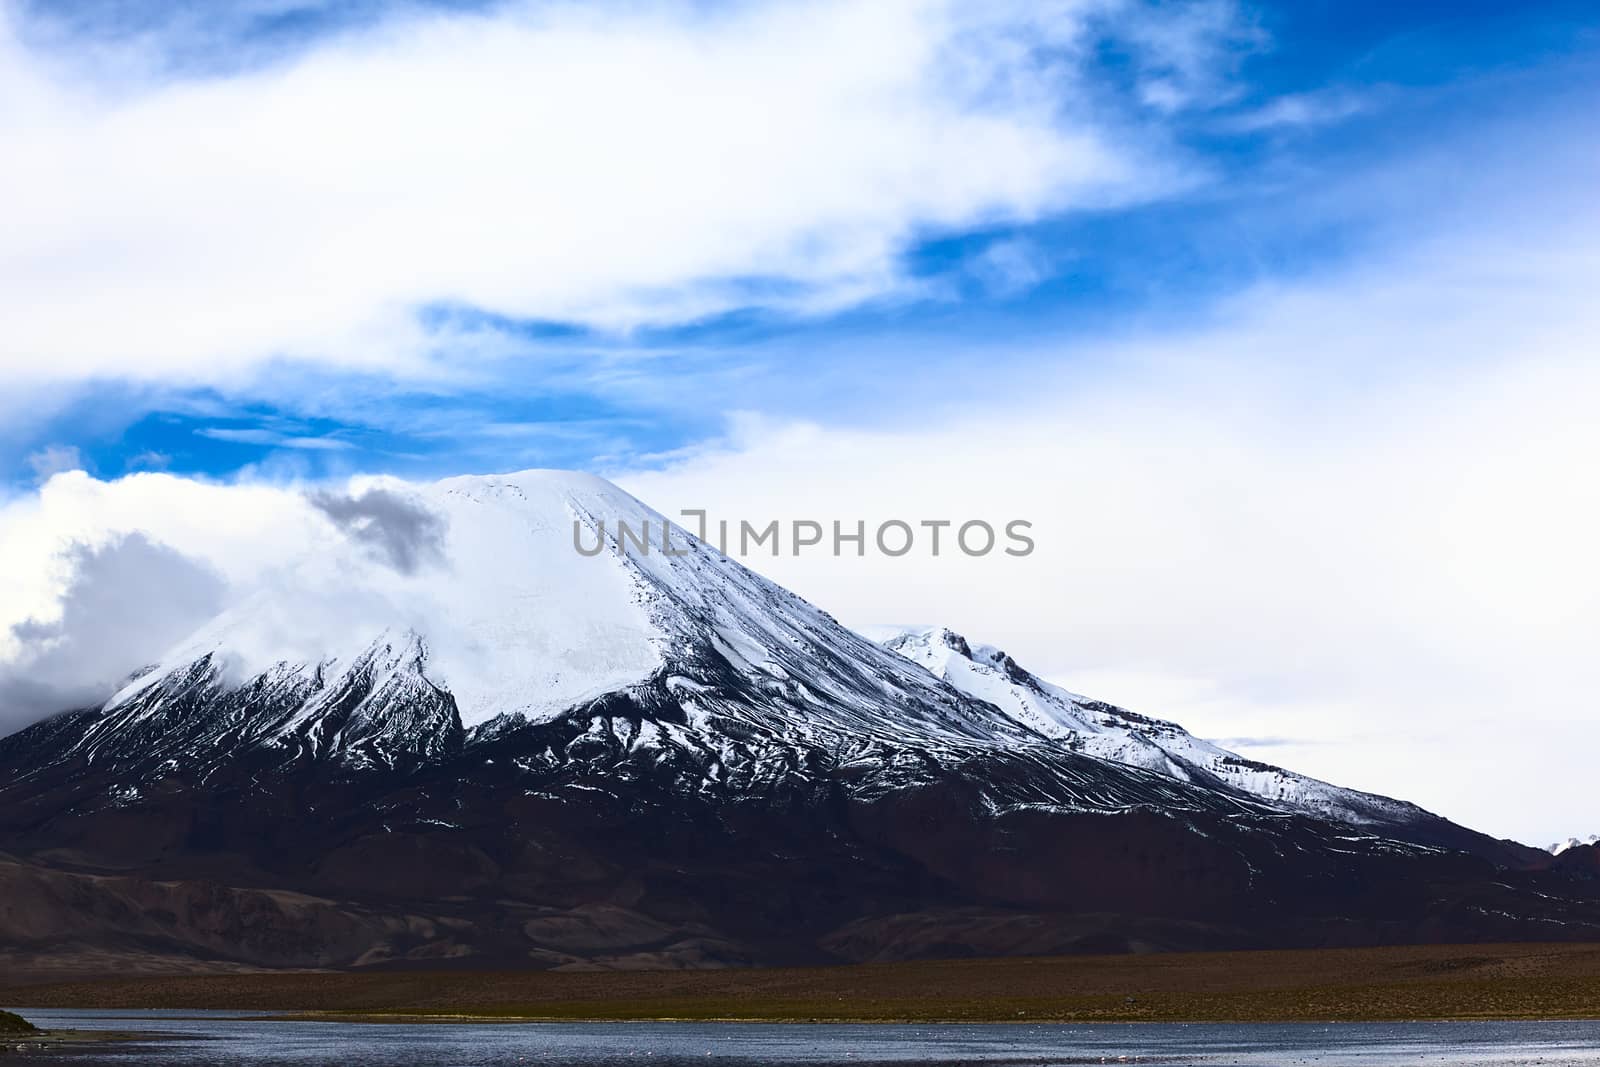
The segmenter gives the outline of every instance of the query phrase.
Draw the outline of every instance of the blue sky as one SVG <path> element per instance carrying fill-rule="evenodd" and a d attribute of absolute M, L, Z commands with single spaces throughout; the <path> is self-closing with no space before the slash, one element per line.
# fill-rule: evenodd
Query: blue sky
<path fill-rule="evenodd" d="M 366 470 L 416 476 L 530 466 L 641 467 L 724 434 L 729 413 L 752 412 L 858 425 L 940 413 L 955 399 L 944 382 L 981 377 L 1012 382 L 1093 365 L 1092 342 L 1137 330 L 1168 330 L 1207 320 L 1219 304 L 1262 283 L 1287 284 L 1360 263 L 1441 224 L 1480 176 L 1474 163 L 1531 124 L 1560 122 L 1596 102 L 1600 19 L 1589 4 L 1331 3 L 1170 5 L 1138 15 L 1160 26 L 1169 14 L 1199 11 L 1171 59 L 1152 59 L 1140 36 L 1089 26 L 1062 75 L 1074 83 L 1053 105 L 1126 137 L 1161 178 L 1092 196 L 1025 205 L 977 202 L 946 214 L 906 212 L 884 230 L 891 280 L 807 305 L 818 285 L 783 263 L 766 276 L 684 273 L 676 282 L 717 290 L 705 305 L 618 324 L 605 316 L 523 317 L 514 305 L 482 306 L 441 291 L 400 310 L 421 334 L 422 368 L 375 359 L 357 367 L 266 333 L 242 361 L 212 374 L 204 349 L 172 371 L 144 372 L 148 353 L 114 347 L 81 372 L 38 376 L 29 350 L 12 352 L 17 402 L 0 434 L 0 472 L 18 490 L 72 457 L 103 478 L 145 468 L 217 476 L 319 477 Z M 247 3 L 212 6 L 104 3 L 9 5 L 16 45 L 64 92 L 102 77 L 85 68 L 98 57 L 121 56 L 134 93 L 228 87 L 231 79 L 288 68 L 402 18 L 384 4 Z M 497 5 L 439 4 L 442 19 L 512 17 Z M 717 18 L 723 5 L 702 5 L 689 18 Z M 1048 64 L 1049 41 L 1028 61 Z M 1106 22 L 1131 18 L 1113 4 Z"/>

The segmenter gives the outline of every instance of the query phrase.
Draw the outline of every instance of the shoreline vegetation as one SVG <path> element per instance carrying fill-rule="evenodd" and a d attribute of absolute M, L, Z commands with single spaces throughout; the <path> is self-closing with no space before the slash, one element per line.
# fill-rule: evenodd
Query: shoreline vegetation
<path fill-rule="evenodd" d="M 128 1031 L 74 1030 L 43 1030 L 16 1013 L 0 1010 L 0 1057 L 7 1056 L 14 1050 L 26 1053 L 47 1051 L 70 1045 L 95 1045 L 116 1042 L 162 1040 L 169 1039 L 171 1035 Z M 4 994 L 5 988 L 0 986 L 0 997 Z"/>
<path fill-rule="evenodd" d="M 29 1037 L 39 1033 L 38 1029 L 32 1024 L 20 1016 L 0 1009 L 0 1038 Z"/>
<path fill-rule="evenodd" d="M 0 988 L 0 1002 L 17 1008 L 206 1009 L 290 1014 L 276 1017 L 337 1022 L 741 1021 L 746 1022 L 1289 1022 L 1600 1019 L 1600 944 L 1504 944 L 965 960 L 714 971 L 594 972 L 418 970 L 370 972 L 304 972 L 125 978 Z"/>

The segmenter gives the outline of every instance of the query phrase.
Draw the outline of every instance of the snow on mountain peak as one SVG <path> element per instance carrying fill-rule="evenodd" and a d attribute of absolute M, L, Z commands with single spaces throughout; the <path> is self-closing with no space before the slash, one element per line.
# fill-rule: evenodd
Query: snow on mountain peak
<path fill-rule="evenodd" d="M 135 704 L 156 710 L 140 696 L 205 662 L 207 679 L 234 689 L 264 677 L 297 679 L 317 689 L 341 677 L 394 634 L 417 635 L 419 653 L 401 667 L 412 686 L 447 692 L 467 730 L 509 715 L 545 722 L 592 700 L 669 678 L 690 690 L 724 682 L 744 690 L 779 694 L 807 723 L 854 736 L 895 736 L 908 730 L 950 738 L 1025 734 L 1015 723 L 967 700 L 887 650 L 843 628 L 825 613 L 703 543 L 604 479 L 574 472 L 535 470 L 510 475 L 457 477 L 426 485 L 386 483 L 407 511 L 423 510 L 439 541 L 425 563 L 405 568 L 387 565 L 365 530 L 360 544 L 337 542 L 209 623 L 113 698 L 107 712 Z M 684 702 L 692 714 L 702 701 L 691 697 Z"/>
<path fill-rule="evenodd" d="M 1095 718 L 1080 712 L 1085 699 L 1045 682 L 1022 670 L 1006 653 L 990 646 L 973 646 L 963 635 L 941 626 L 904 633 L 885 642 L 885 646 L 925 668 L 967 694 L 993 704 L 1030 729 L 1054 738 L 1084 738 L 1105 732 Z"/>
<path fill-rule="evenodd" d="M 1552 843 L 1547 849 L 1553 855 L 1560 855 L 1574 848 L 1587 845 L 1600 845 L 1600 835 L 1591 835 L 1586 838 L 1569 837 L 1565 842 Z"/>
<path fill-rule="evenodd" d="M 1190 734 L 1176 723 L 1150 718 L 1073 693 L 1033 675 L 999 648 L 973 643 L 953 630 L 935 627 L 903 633 L 886 641 L 885 646 L 924 667 L 965 694 L 994 705 L 1017 722 L 1091 756 L 1133 765 L 1197 784 L 1222 784 L 1293 809 L 1356 823 L 1373 823 L 1409 819 L 1421 812 L 1410 804 L 1335 786 L 1240 756 Z"/>
<path fill-rule="evenodd" d="M 501 476 L 467 476 L 394 490 L 435 520 L 441 531 L 437 558 L 406 573 L 369 558 L 356 545 L 337 542 L 239 603 L 167 654 L 158 669 L 142 676 L 113 698 L 111 707 L 125 702 L 166 674 L 209 654 L 236 683 L 283 665 L 303 674 L 336 672 L 357 661 L 390 632 L 412 632 L 423 636 L 427 654 L 418 669 L 453 695 L 465 726 L 510 713 L 541 717 L 645 679 L 662 664 L 664 636 L 648 611 L 648 598 L 635 569 L 614 544 L 618 521 L 659 530 L 662 518 L 604 479 L 575 472 L 536 470 Z M 575 522 L 587 543 L 595 543 L 604 524 L 607 550 L 588 558 L 574 549 Z"/>

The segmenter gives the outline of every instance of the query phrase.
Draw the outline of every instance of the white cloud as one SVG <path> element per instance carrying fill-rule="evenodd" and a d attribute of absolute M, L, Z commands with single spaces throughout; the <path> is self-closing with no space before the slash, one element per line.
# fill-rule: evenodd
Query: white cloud
<path fill-rule="evenodd" d="M 217 571 L 230 588 L 249 588 L 261 582 L 275 569 L 286 569 L 319 545 L 336 541 L 332 531 L 313 521 L 312 510 L 290 489 L 264 485 L 224 485 L 157 473 L 142 473 L 105 483 L 79 471 L 55 475 L 37 491 L 0 503 L 0 662 L 15 662 L 23 652 L 11 629 L 30 620 L 47 623 L 61 619 L 63 599 L 71 588 L 76 567 L 74 552 L 98 552 L 134 533 Z M 140 666 L 130 661 L 122 670 Z"/>
<path fill-rule="evenodd" d="M 98 546 L 71 544 L 58 558 L 67 576 L 54 618 L 13 621 L 8 634 L 12 650 L 0 663 L 0 734 L 48 714 L 103 701 L 133 669 L 153 662 L 172 645 L 222 609 L 226 589 L 221 579 L 208 568 L 135 531 Z"/>
<path fill-rule="evenodd" d="M 0 503 L 0 733 L 29 719 L 110 693 L 113 683 L 154 660 L 221 610 L 269 594 L 273 609 L 240 634 L 252 662 L 269 663 L 281 658 L 312 658 L 352 634 L 370 634 L 390 625 L 420 625 L 428 605 L 404 603 L 408 577 L 442 562 L 439 520 L 409 503 L 395 479 L 356 477 L 336 493 L 323 486 L 310 493 L 298 484 L 216 483 L 162 473 L 140 473 L 105 482 L 78 471 L 56 475 L 36 491 Z M 352 574 L 372 577 L 362 588 L 380 592 L 332 595 Z"/>
<path fill-rule="evenodd" d="M 945 624 L 1002 647 L 1071 688 L 1181 721 L 1202 735 L 1292 738 L 1269 754 L 1277 762 L 1339 782 L 1410 798 L 1478 828 L 1537 841 L 1583 830 L 1591 808 L 1586 755 L 1600 742 L 1600 572 L 1593 549 L 1600 541 L 1600 423 L 1593 417 L 1600 322 L 1587 289 L 1596 274 L 1593 210 L 1573 210 L 1556 226 L 1457 238 L 1412 250 L 1361 274 L 1243 295 L 1208 328 L 1060 354 L 1055 382 L 1036 371 L 1003 404 L 962 397 L 904 430 L 857 430 L 744 417 L 724 447 L 703 451 L 664 471 L 621 474 L 622 485 L 666 512 L 693 506 L 730 519 L 1032 519 L 1039 549 L 1029 558 L 763 556 L 752 564 L 853 624 Z"/>
<path fill-rule="evenodd" d="M 682 320 L 757 300 L 814 312 L 870 299 L 902 286 L 896 255 L 921 230 L 998 222 L 1158 195 L 1181 180 L 1173 165 L 1089 104 L 1079 64 L 1098 34 L 1115 31 L 1128 4 L 1114 0 L 967 5 L 941 0 L 720 5 L 515 5 L 488 15 L 408 15 L 328 37 L 270 65 L 228 75 L 152 78 L 111 56 L 90 77 L 59 55 L 43 56 L 22 46 L 14 8 L 0 8 L 0 138 L 8 147 L 0 179 L 1 374 L 15 383 L 107 376 L 217 380 L 281 355 L 402 371 L 419 369 L 429 345 L 412 312 L 432 302 L 614 328 Z M 1141 31 L 1161 63 L 1194 83 L 1226 6 L 1204 3 L 1205 17 Z M 751 297 L 752 278 L 770 295 Z"/>

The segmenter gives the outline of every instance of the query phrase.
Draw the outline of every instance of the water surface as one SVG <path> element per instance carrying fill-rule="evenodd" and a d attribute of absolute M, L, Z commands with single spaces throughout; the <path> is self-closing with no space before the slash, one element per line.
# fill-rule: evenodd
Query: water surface
<path fill-rule="evenodd" d="M 1201 1065 L 1385 1067 L 1422 1064 L 1496 1067 L 1600 1065 L 1600 1024 L 1580 1022 L 1350 1024 L 891 1025 L 639 1023 L 469 1024 L 357 1024 L 278 1021 L 229 1012 L 28 1010 L 21 1013 L 43 1028 L 160 1031 L 173 1039 L 22 1053 L 11 1046 L 3 1061 L 134 1067 L 161 1065 L 237 1064 L 246 1067 L 336 1064 L 345 1067 L 544 1065 L 734 1065 L 915 1064 L 1061 1065 L 1130 1062 Z"/>

